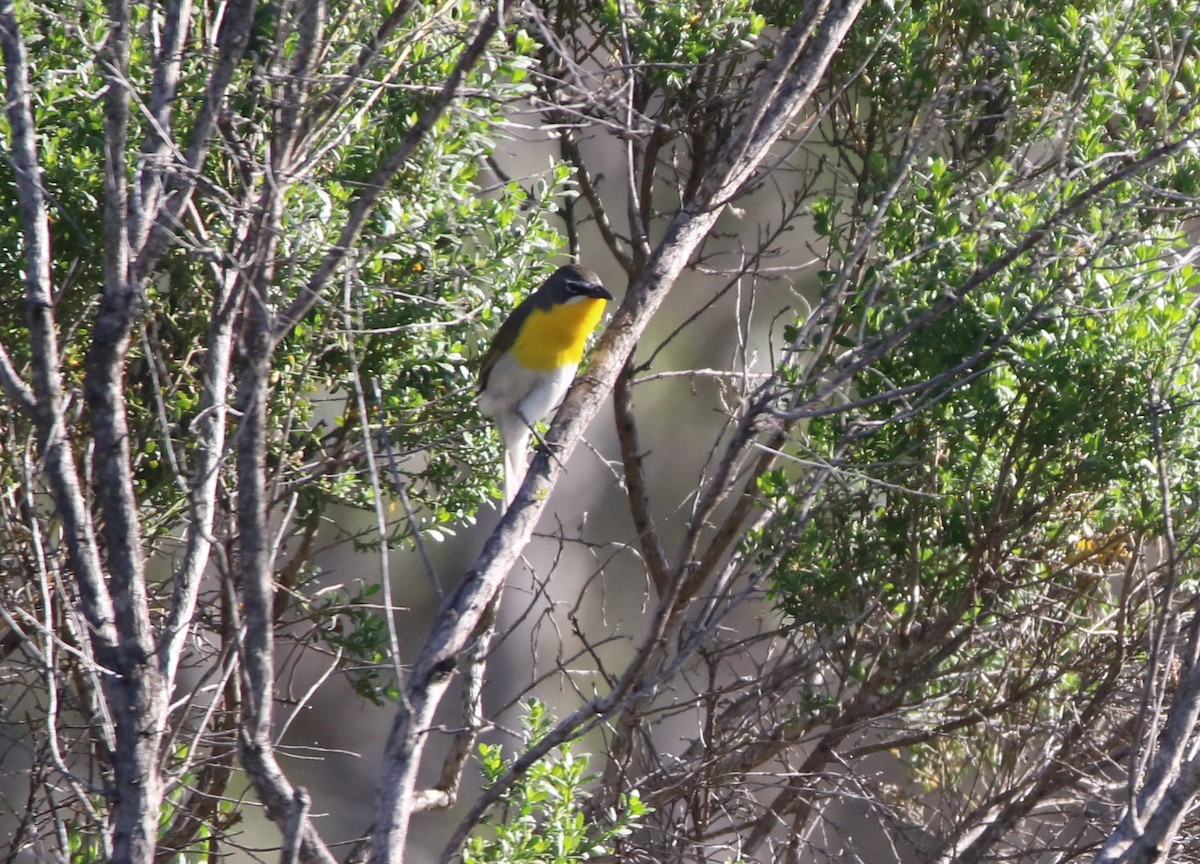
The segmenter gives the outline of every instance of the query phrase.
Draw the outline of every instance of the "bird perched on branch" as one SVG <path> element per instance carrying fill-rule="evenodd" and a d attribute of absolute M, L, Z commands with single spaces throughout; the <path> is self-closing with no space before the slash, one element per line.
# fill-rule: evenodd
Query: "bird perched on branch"
<path fill-rule="evenodd" d="M 574 265 L 565 265 L 554 272 L 542 286 L 520 303 L 498 330 L 483 359 L 478 381 L 480 411 L 494 419 L 504 447 L 504 504 L 511 504 L 525 476 L 526 451 L 534 424 L 546 417 L 564 397 L 583 355 L 587 338 L 602 315 L 607 301 L 614 299 L 595 273 Z"/>

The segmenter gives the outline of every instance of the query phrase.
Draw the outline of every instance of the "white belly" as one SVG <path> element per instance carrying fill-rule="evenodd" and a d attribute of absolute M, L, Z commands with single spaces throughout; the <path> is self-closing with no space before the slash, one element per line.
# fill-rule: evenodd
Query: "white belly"
<path fill-rule="evenodd" d="M 554 370 L 530 370 L 517 363 L 510 354 L 504 354 L 495 364 L 489 373 L 487 387 L 480 396 L 478 402 L 481 412 L 494 418 L 504 414 L 518 413 L 528 423 L 536 423 L 549 415 L 562 399 L 572 380 L 577 367 L 571 363 Z"/>

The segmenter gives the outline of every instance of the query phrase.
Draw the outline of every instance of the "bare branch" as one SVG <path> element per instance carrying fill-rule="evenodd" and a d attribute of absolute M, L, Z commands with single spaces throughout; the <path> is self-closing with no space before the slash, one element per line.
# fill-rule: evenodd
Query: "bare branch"
<path fill-rule="evenodd" d="M 247 359 L 239 381 L 238 408 L 241 419 L 237 443 L 238 504 L 237 509 L 238 537 L 237 588 L 244 610 L 244 634 L 238 644 L 243 680 L 242 722 L 237 739 L 240 760 L 252 782 L 268 816 L 285 832 L 300 808 L 295 788 L 290 784 L 276 760 L 272 727 L 274 710 L 275 662 L 272 610 L 273 592 L 266 493 L 266 436 L 270 346 L 264 288 L 254 285 L 246 342 Z M 303 820 L 302 859 L 331 864 L 334 860 L 308 820 Z"/>
<path fill-rule="evenodd" d="M 1 342 L 0 345 L 0 385 L 25 413 L 32 415 L 36 409 L 36 401 L 32 389 L 22 378 L 12 363 L 8 353 Z"/>
<path fill-rule="evenodd" d="M 32 388 L 36 401 L 36 417 L 45 467 L 58 511 L 62 518 L 65 543 L 75 577 L 79 581 L 82 603 L 101 662 L 114 665 L 112 651 L 117 641 L 114 609 L 105 581 L 91 522 L 68 440 L 51 285 L 49 239 L 45 200 L 41 182 L 29 86 L 27 55 L 11 1 L 0 3 L 0 41 L 6 69 L 6 110 L 11 130 L 11 159 L 14 168 L 27 257 L 26 296 L 33 359 Z"/>
<path fill-rule="evenodd" d="M 696 198 L 711 207 L 719 207 L 732 197 L 751 176 L 767 153 L 814 93 L 831 58 L 863 6 L 862 0 L 807 0 L 799 17 L 779 43 L 768 65 L 757 78 L 757 83 L 731 137 L 720 150 L 705 176 Z"/>
<path fill-rule="evenodd" d="M 474 744 L 485 724 L 482 708 L 484 676 L 490 640 L 494 631 L 497 602 L 481 618 L 479 630 L 464 657 L 462 673 L 462 728 L 455 734 L 443 763 L 438 782 L 433 788 L 417 791 L 413 810 L 417 812 L 452 807 L 457 801 L 459 787 L 464 769 L 472 753 Z"/>
<path fill-rule="evenodd" d="M 161 197 L 165 191 L 167 168 L 176 151 L 172 124 L 173 106 L 177 97 L 179 80 L 192 12 L 192 0 L 171 0 L 166 5 L 162 36 L 153 60 L 154 72 L 142 151 L 137 170 L 139 175 L 135 185 L 135 198 L 130 209 L 129 235 L 131 248 L 137 252 L 143 248 L 153 219 L 158 215 Z"/>
<path fill-rule="evenodd" d="M 1196 652 L 1200 649 L 1200 615 L 1192 611 L 1187 651 L 1183 659 L 1184 673 L 1175 689 L 1162 731 L 1157 737 L 1157 748 L 1141 787 L 1129 798 L 1122 818 L 1094 859 L 1097 864 L 1154 864 L 1170 860 L 1171 845 L 1200 788 L 1200 757 L 1196 754 L 1193 739 L 1200 717 L 1200 663 Z M 1180 551 L 1174 527 L 1174 509 L 1169 468 L 1160 425 L 1161 402 L 1157 398 L 1150 408 L 1150 421 L 1155 457 L 1168 578 L 1162 602 L 1165 611 L 1171 607 L 1179 576 Z M 1161 652 L 1161 620 L 1156 626 L 1155 640 Z M 1147 685 L 1152 686 L 1156 666 L 1150 664 Z"/>
<path fill-rule="evenodd" d="M 302 787 L 296 786 L 293 791 L 294 808 L 285 834 L 283 847 L 280 858 L 280 864 L 296 864 L 300 859 L 301 843 L 311 802 L 307 790 Z"/>
<path fill-rule="evenodd" d="M 184 155 L 182 169 L 171 175 L 167 183 L 168 191 L 155 214 L 147 214 L 141 224 L 148 225 L 148 232 L 139 248 L 133 250 L 136 257 L 132 269 L 133 277 L 138 281 L 147 277 L 168 247 L 190 202 L 200 171 L 206 160 L 225 102 L 227 91 L 252 35 L 257 7 L 256 0 L 232 0 L 223 6 L 220 29 L 217 35 L 217 59 L 206 83 L 204 95 L 196 118 L 190 130 L 191 137 Z M 168 88 L 164 86 L 162 92 L 166 96 Z"/>
<path fill-rule="evenodd" d="M 226 278 L 217 277 L 209 331 L 200 411 L 191 431 L 197 446 L 189 496 L 192 518 L 187 528 L 184 557 L 176 573 L 170 609 L 159 636 L 157 652 L 163 681 L 173 683 L 196 604 L 201 578 L 207 566 L 212 545 L 217 491 L 221 461 L 224 456 L 235 320 L 238 309 L 236 287 L 241 283 L 233 273 Z"/>
<path fill-rule="evenodd" d="M 659 597 L 663 597 L 668 591 L 668 562 L 651 515 L 649 495 L 632 403 L 632 371 L 627 364 L 616 380 L 614 388 L 614 407 L 625 472 L 625 481 L 636 533 L 642 548 L 651 580 Z"/>

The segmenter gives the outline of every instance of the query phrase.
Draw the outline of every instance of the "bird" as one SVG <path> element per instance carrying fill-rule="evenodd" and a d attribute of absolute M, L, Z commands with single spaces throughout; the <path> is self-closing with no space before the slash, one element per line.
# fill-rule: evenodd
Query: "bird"
<path fill-rule="evenodd" d="M 482 359 L 478 377 L 478 404 L 481 412 L 494 420 L 504 448 L 504 504 L 510 506 L 526 474 L 526 450 L 535 424 L 545 418 L 561 402 L 582 359 L 588 337 L 603 314 L 607 302 L 614 299 L 595 273 L 572 263 L 558 268 L 539 288 L 523 300 L 500 326 Z"/>

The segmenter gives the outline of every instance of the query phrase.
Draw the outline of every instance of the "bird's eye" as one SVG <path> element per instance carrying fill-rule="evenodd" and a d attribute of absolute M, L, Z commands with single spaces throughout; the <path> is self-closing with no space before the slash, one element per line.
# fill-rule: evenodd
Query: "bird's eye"
<path fill-rule="evenodd" d="M 584 283 L 572 280 L 568 280 L 565 284 L 567 291 L 573 294 L 580 294 L 585 292 L 586 285 Z"/>

